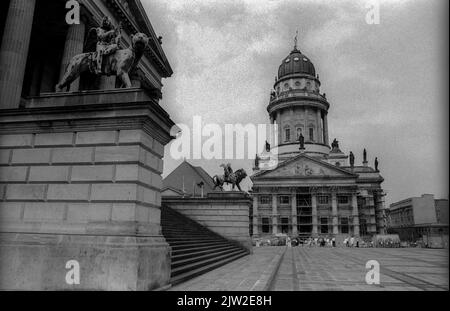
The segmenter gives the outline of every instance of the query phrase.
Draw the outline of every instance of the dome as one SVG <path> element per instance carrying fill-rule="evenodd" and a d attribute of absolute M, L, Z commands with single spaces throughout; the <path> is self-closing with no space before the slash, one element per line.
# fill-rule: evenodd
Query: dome
<path fill-rule="evenodd" d="M 315 77 L 315 70 L 314 66 L 310 60 L 297 49 L 296 48 L 284 59 L 283 59 L 282 63 L 279 68 L 278 73 L 278 79 L 288 75 L 295 74 L 307 74 Z"/>

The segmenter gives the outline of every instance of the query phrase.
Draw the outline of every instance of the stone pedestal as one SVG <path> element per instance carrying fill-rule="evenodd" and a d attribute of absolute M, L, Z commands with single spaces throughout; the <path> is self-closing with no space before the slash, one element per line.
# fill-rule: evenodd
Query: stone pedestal
<path fill-rule="evenodd" d="M 209 192 L 206 198 L 188 197 L 167 197 L 163 198 L 163 205 L 166 205 L 222 236 L 238 243 L 245 248 L 252 252 L 252 244 L 249 232 L 249 210 L 252 203 L 252 199 L 246 193 L 237 191 L 219 191 L 210 193 Z"/>
<path fill-rule="evenodd" d="M 170 277 L 170 248 L 161 234 L 160 213 L 164 145 L 171 140 L 169 131 L 173 124 L 166 112 L 142 89 L 123 89 L 110 92 L 101 91 L 49 94 L 30 99 L 24 108 L 4 110 L 0 117 L 0 251 L 0 289 L 43 290 L 150 290 L 167 285 Z M 65 266 L 68 260 L 76 260 L 80 265 L 80 285 L 68 285 L 65 280 L 67 271 Z"/>

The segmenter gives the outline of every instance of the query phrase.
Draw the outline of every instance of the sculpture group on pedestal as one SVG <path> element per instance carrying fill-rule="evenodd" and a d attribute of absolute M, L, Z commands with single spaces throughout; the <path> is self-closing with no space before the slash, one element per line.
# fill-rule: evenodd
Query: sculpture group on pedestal
<path fill-rule="evenodd" d="M 85 46 L 96 44 L 96 52 L 91 52 L 79 54 L 73 57 L 69 63 L 61 80 L 56 86 L 56 91 L 61 91 L 65 88 L 69 89 L 71 83 L 79 77 L 82 72 L 90 72 L 96 75 L 114 75 L 118 77 L 123 87 L 132 87 L 131 83 L 129 73 L 138 63 L 148 45 L 149 40 L 148 36 L 143 33 L 137 33 L 131 37 L 131 45 L 127 48 L 121 48 L 120 43 L 122 37 L 121 32 L 121 25 L 114 27 L 110 19 L 105 16 L 101 27 L 91 29 L 88 34 Z"/>
<path fill-rule="evenodd" d="M 214 190 L 218 187 L 220 188 L 219 189 L 223 191 L 223 186 L 225 183 L 230 184 L 232 184 L 232 189 L 233 191 L 236 185 L 240 192 L 241 190 L 240 183 L 247 175 L 246 171 L 242 168 L 233 173 L 230 163 L 226 164 L 221 164 L 220 167 L 223 167 L 224 171 L 224 175 L 221 176 L 217 175 L 213 176 L 214 187 L 213 190 Z"/>

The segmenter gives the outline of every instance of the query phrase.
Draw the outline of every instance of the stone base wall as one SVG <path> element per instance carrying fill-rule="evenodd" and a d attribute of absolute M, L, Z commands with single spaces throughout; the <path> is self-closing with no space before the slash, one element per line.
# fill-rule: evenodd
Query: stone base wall
<path fill-rule="evenodd" d="M 169 133 L 172 123 L 163 111 L 155 111 L 158 104 L 145 97 L 144 90 L 126 89 L 122 91 L 57 94 L 40 97 L 30 101 L 30 106 L 5 112 L 0 118 L 0 264 L 2 278 L 1 289 L 67 289 L 65 282 L 65 265 L 68 260 L 76 260 L 80 263 L 81 283 L 72 289 L 123 290 L 148 290 L 166 285 L 170 277 L 170 248 L 161 234 L 160 213 L 164 145 L 171 139 Z M 143 102 L 134 102 L 139 97 Z"/>
<path fill-rule="evenodd" d="M 242 192 L 215 192 L 209 193 L 206 198 L 162 197 L 163 207 L 167 205 L 184 215 L 204 226 L 208 228 L 212 231 L 228 239 L 236 242 L 247 249 L 252 253 L 252 243 L 249 232 L 249 212 L 251 204 L 251 200 L 246 193 Z"/>
<path fill-rule="evenodd" d="M 0 290 L 102 290 L 141 291 L 154 289 L 164 286 L 170 277 L 170 251 L 169 247 L 163 238 L 153 237 L 81 235 L 11 233 L 0 233 L 0 250 Z M 66 267 L 66 263 L 71 260 L 77 260 L 80 268 L 80 284 L 70 285 L 66 283 L 66 274 L 70 271 Z"/>

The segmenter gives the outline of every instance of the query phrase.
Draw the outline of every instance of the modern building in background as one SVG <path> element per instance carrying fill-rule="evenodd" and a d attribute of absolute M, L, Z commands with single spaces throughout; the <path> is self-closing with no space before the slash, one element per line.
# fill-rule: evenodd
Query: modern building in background
<path fill-rule="evenodd" d="M 424 194 L 420 197 L 412 197 L 391 204 L 387 211 L 388 227 L 388 232 L 399 234 L 400 238 L 407 241 L 415 242 L 422 239 L 434 236 L 443 237 L 447 236 L 448 242 L 448 235 L 449 219 L 448 214 L 449 204 L 447 199 L 435 199 L 433 194 Z"/>
<path fill-rule="evenodd" d="M 297 48 L 297 43 L 294 48 L 281 62 L 267 109 L 271 123 L 278 126 L 277 142 L 257 157 L 252 178 L 253 184 L 253 237 L 259 237 L 283 233 L 294 236 L 327 236 L 342 237 L 351 235 L 368 237 L 385 232 L 384 193 L 381 185 L 383 178 L 377 168 L 378 162 L 372 168 L 368 164 L 366 151 L 362 148 L 357 154 L 362 165 L 356 165 L 353 153 L 348 155 L 340 150 L 338 141 L 329 142 L 328 115 L 330 104 L 325 94 L 320 92 L 321 83 L 311 60 Z M 278 163 L 269 169 L 270 161 L 276 156 Z"/>

